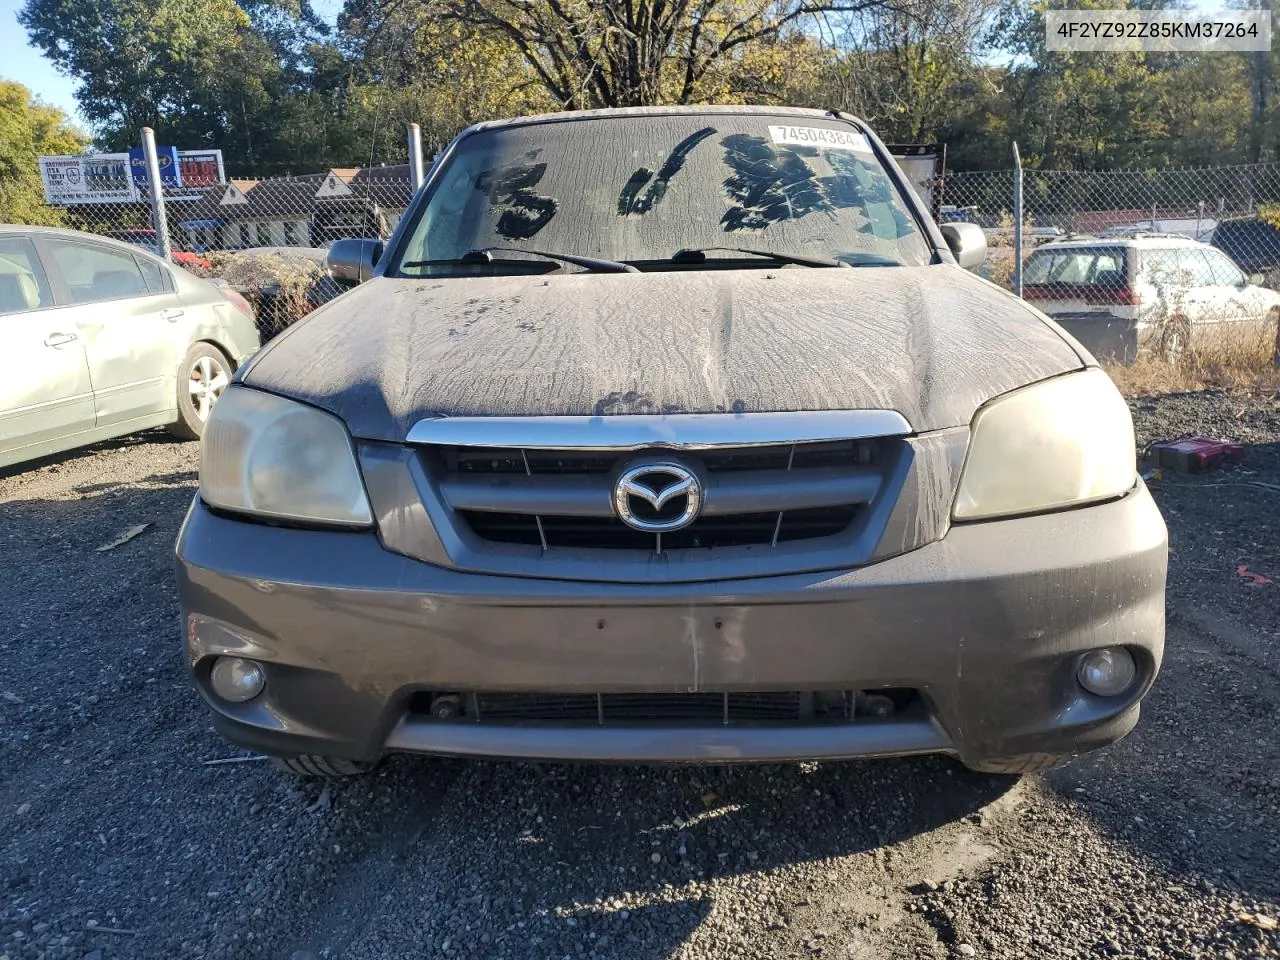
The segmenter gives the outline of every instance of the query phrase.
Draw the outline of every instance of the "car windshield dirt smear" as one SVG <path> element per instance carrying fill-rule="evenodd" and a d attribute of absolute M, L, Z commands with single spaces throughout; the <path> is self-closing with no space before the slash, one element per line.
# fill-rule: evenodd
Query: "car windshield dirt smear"
<path fill-rule="evenodd" d="M 711 126 L 698 131 L 681 141 L 673 150 L 658 172 L 657 178 L 641 198 L 638 193 L 653 176 L 653 172 L 642 166 L 630 177 L 619 198 L 618 211 L 620 216 L 648 213 L 665 195 L 668 185 L 673 177 L 681 170 L 687 157 L 696 146 L 716 132 Z"/>
<path fill-rule="evenodd" d="M 726 162 L 735 172 L 724 181 L 725 190 L 738 205 L 722 214 L 721 222 L 726 231 L 763 229 L 776 222 L 801 218 L 815 211 L 834 212 L 835 208 L 830 196 L 807 163 L 793 150 L 777 151 L 762 137 L 746 134 L 733 134 L 722 139 Z"/>
<path fill-rule="evenodd" d="M 487 193 L 490 201 L 494 206 L 507 205 L 497 221 L 496 230 L 502 237 L 513 240 L 530 239 L 548 224 L 558 210 L 558 202 L 553 198 L 537 194 L 533 190 L 547 173 L 547 163 L 515 165 L 496 171 L 486 171 L 476 179 L 476 189 Z"/>
<path fill-rule="evenodd" d="M 824 212 L 833 216 L 839 210 L 853 208 L 864 210 L 870 217 L 859 232 L 896 239 L 910 234 L 915 230 L 908 217 L 894 205 L 889 180 L 867 163 L 833 150 L 825 157 L 837 175 L 820 178 L 804 157 L 819 158 L 819 151 L 809 146 L 777 148 L 762 137 L 746 134 L 733 134 L 722 139 L 726 162 L 735 172 L 723 182 L 729 196 L 738 206 L 725 211 L 720 221 L 727 232 L 763 229 L 779 221 L 800 219 L 814 212 Z M 879 216 L 870 219 L 873 207 Z"/>

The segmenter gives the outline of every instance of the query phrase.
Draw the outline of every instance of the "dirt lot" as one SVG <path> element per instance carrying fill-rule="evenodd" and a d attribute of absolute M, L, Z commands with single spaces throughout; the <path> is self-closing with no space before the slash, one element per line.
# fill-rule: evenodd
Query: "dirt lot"
<path fill-rule="evenodd" d="M 1210 432 L 1249 444 L 1244 466 L 1194 479 L 1167 475 L 1158 494 L 1172 537 L 1167 660 L 1137 732 L 1119 745 L 1049 775 L 1017 782 L 969 774 L 945 759 L 744 768 L 615 768 L 392 759 L 372 778 L 334 786 L 292 781 L 260 762 L 207 764 L 239 754 L 214 735 L 181 664 L 171 547 L 195 482 L 196 447 L 149 434 L 0 476 L 0 546 L 5 584 L 0 596 L 0 955 L 12 958 L 504 958 L 809 957 L 863 958 L 1028 957 L 1278 957 L 1280 931 L 1263 931 L 1248 920 L 1280 911 L 1280 399 L 1203 393 L 1134 402 L 1141 439 Z M 114 551 L 95 550 L 141 522 L 152 526 Z M 1253 586 L 1239 565 L 1277 582 Z"/>

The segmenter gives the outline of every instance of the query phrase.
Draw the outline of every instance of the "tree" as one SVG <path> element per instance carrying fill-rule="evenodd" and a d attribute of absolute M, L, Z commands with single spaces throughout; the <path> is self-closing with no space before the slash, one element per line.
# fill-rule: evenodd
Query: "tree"
<path fill-rule="evenodd" d="M 254 137 L 248 115 L 262 108 L 282 91 L 282 71 L 269 46 L 252 30 L 248 15 L 232 0 L 28 0 L 18 16 L 34 44 L 63 72 L 79 80 L 77 98 L 83 115 L 98 130 L 100 146 L 118 150 L 136 144 L 140 127 L 153 126 L 161 142 L 187 147 L 216 143 L 229 151 L 251 151 Z"/>
<path fill-rule="evenodd" d="M 671 103 L 686 104 L 713 98 L 724 86 L 726 72 L 734 73 L 732 65 L 773 44 L 785 54 L 789 43 L 803 42 L 805 28 L 813 29 L 815 16 L 856 12 L 884 5 L 890 0 L 427 0 L 440 15 L 498 32 L 514 45 L 554 101 L 565 108 L 618 107 Z"/>
<path fill-rule="evenodd" d="M 1020 144 L 1025 164 L 1046 169 L 1137 169 L 1187 165 L 1237 163 L 1246 160 L 1250 104 L 1248 55 L 1216 53 L 1057 53 L 1046 50 L 1045 15 L 1049 0 L 1034 0 L 1018 7 L 1012 19 L 1012 38 L 1008 47 L 1014 58 L 1001 82 L 1005 95 L 995 107 L 1009 138 Z M 1176 0 L 1142 0 L 1128 4 L 1131 8 L 1176 9 Z M 1073 8 L 1112 9 L 1112 0 L 1073 0 Z"/>
<path fill-rule="evenodd" d="M 501 33 L 460 20 L 437 17 L 431 7 L 415 3 L 380 3 L 375 0 L 348 0 L 338 24 L 347 57 L 356 65 L 356 87 L 369 102 L 380 104 L 387 122 L 420 122 L 425 142 L 439 146 L 464 127 L 483 120 L 546 111 L 556 108 L 515 46 Z"/>
<path fill-rule="evenodd" d="M 38 165 L 38 156 L 76 154 L 82 152 L 87 145 L 87 139 L 60 109 L 41 103 L 24 85 L 0 79 L 0 223 L 57 225 L 60 221 L 60 210 L 45 205 Z"/>
<path fill-rule="evenodd" d="M 835 95 L 835 104 L 876 125 L 879 133 L 891 141 L 917 143 L 933 140 L 955 119 L 958 107 L 966 102 L 954 96 L 961 84 L 978 85 L 987 77 L 979 62 L 999 0 L 900 0 L 896 5 L 872 8 L 847 19 L 845 29 L 834 38 L 840 50 L 826 85 Z"/>

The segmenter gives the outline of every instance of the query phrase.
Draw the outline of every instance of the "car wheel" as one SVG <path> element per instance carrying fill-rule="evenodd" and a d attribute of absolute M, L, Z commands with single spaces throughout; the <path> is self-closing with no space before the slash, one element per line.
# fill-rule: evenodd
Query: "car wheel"
<path fill-rule="evenodd" d="M 177 401 L 179 419 L 169 430 L 180 439 L 194 440 L 201 436 L 214 404 L 229 383 L 232 373 L 227 357 L 214 345 L 202 342 L 190 348 L 180 364 L 177 380 Z"/>
<path fill-rule="evenodd" d="M 1020 775 L 1047 771 L 1062 765 L 1074 758 L 1072 754 L 1033 753 L 1008 757 L 993 758 L 964 764 L 971 769 L 983 773 L 1003 775 Z"/>
<path fill-rule="evenodd" d="M 340 778 L 358 776 L 368 773 L 377 764 L 319 755 L 292 755 L 271 757 L 271 762 L 278 769 L 297 776 Z"/>
<path fill-rule="evenodd" d="M 1280 308 L 1273 308 L 1267 312 L 1265 321 L 1268 329 L 1275 329 L 1275 338 L 1273 356 L 1273 364 L 1276 368 L 1280 368 Z"/>
<path fill-rule="evenodd" d="M 1160 358 L 1169 364 L 1175 364 L 1181 361 L 1190 343 L 1191 335 L 1190 322 L 1183 315 L 1175 315 L 1170 317 L 1162 324 L 1159 334 L 1158 350 Z"/>

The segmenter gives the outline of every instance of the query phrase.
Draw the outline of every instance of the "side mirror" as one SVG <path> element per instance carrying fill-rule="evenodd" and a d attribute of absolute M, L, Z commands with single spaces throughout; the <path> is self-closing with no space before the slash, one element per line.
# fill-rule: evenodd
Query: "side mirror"
<path fill-rule="evenodd" d="M 1253 273 L 1247 277 L 1246 282 L 1247 284 L 1255 286 L 1263 286 L 1266 281 L 1266 276 L 1262 273 Z"/>
<path fill-rule="evenodd" d="M 940 228 L 946 242 L 957 262 L 962 268 L 970 269 L 986 262 L 987 246 L 985 235 L 981 227 L 973 223 L 961 222 L 945 223 Z"/>
<path fill-rule="evenodd" d="M 383 251 L 383 244 L 380 240 L 368 238 L 344 238 L 333 241 L 325 258 L 330 276 L 341 284 L 355 285 L 370 279 Z"/>

